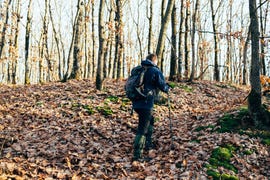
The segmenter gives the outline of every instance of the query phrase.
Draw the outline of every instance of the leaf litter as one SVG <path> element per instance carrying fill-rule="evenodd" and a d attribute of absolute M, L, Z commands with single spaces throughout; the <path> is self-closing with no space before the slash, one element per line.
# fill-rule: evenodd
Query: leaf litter
<path fill-rule="evenodd" d="M 242 179 L 267 179 L 270 175 L 270 167 L 269 146 L 262 144 L 259 138 L 251 138 L 245 135 L 230 133 L 220 133 L 212 132 L 210 128 L 198 132 L 194 129 L 203 126 L 216 126 L 218 118 L 222 117 L 227 112 L 232 111 L 246 104 L 244 100 L 248 93 L 246 89 L 205 81 L 199 81 L 192 84 L 182 83 L 190 89 L 188 91 L 178 85 L 170 92 L 171 104 L 171 114 L 170 118 L 167 104 L 155 105 L 155 129 L 153 137 L 156 148 L 143 154 L 152 158 L 149 162 L 131 162 L 133 147 L 132 147 L 137 125 L 137 114 L 130 115 L 131 103 L 125 99 L 123 88 L 125 81 L 105 81 L 105 91 L 96 90 L 92 81 L 88 80 L 77 81 L 73 80 L 66 83 L 51 83 L 43 85 L 15 86 L 0 86 L 0 143 L 1 147 L 0 174 L 0 179 L 131 179 L 209 179 L 206 173 L 207 169 L 205 165 L 210 157 L 212 150 L 225 143 L 235 144 L 240 147 L 253 150 L 250 155 L 234 154 L 232 158 L 232 163 L 238 170 L 236 176 Z M 218 168 L 220 173 L 234 174 L 232 172 L 223 168 Z M 172 138 L 170 132 L 169 117 L 172 122 Z M 166 100 L 167 94 L 162 94 Z M 107 99 L 114 96 L 113 100 Z"/>

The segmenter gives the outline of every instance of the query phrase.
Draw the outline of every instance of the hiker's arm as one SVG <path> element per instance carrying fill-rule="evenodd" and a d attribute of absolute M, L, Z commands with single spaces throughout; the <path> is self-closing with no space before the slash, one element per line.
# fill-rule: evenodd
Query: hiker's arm
<path fill-rule="evenodd" d="M 158 72 L 157 75 L 158 81 L 157 79 L 158 84 L 157 84 L 159 89 L 164 92 L 167 93 L 168 93 L 169 89 L 169 87 L 165 80 L 165 79 L 162 73 L 160 72 Z"/>

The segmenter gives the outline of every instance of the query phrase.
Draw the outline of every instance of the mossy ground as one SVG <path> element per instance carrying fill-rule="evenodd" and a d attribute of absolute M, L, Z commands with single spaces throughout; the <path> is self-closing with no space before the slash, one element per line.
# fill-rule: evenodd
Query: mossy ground
<path fill-rule="evenodd" d="M 235 112 L 225 114 L 224 116 L 219 119 L 216 125 L 210 125 L 197 127 L 194 131 L 198 132 L 202 131 L 206 129 L 210 129 L 209 133 L 235 133 L 249 135 L 247 136 L 252 137 L 261 138 L 261 142 L 266 145 L 270 145 L 270 131 L 264 128 L 262 129 L 254 126 L 251 119 L 249 115 L 248 109 L 246 107 L 242 108 Z M 217 170 L 219 166 L 229 170 L 234 174 L 237 174 L 238 172 L 237 168 L 231 163 L 231 159 L 234 153 L 240 154 L 251 155 L 255 151 L 252 149 L 246 149 L 242 147 L 237 147 L 230 144 L 225 144 L 213 150 L 211 155 L 206 166 L 208 176 L 211 176 L 214 180 L 223 179 L 231 179 L 233 180 L 238 179 L 235 175 L 221 174 Z"/>

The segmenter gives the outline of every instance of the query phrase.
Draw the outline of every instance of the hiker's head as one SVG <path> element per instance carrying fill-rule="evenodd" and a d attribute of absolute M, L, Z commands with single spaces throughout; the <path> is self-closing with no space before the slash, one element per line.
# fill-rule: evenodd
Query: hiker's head
<path fill-rule="evenodd" d="M 150 60 L 155 64 L 157 65 L 157 55 L 155 54 L 150 54 L 146 57 L 146 59 Z"/>

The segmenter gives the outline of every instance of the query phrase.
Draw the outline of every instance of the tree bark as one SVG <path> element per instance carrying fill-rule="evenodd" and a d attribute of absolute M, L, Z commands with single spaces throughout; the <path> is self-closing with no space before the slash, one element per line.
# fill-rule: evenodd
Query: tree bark
<path fill-rule="evenodd" d="M 29 61 L 30 39 L 31 30 L 32 16 L 32 0 L 29 0 L 27 15 L 26 29 L 25 40 L 25 84 L 30 84 L 30 68 Z"/>
<path fill-rule="evenodd" d="M 74 48 L 73 46 L 73 62 L 72 71 L 70 76 L 69 79 L 75 79 L 79 80 L 82 79 L 82 44 L 81 46 L 82 38 L 82 31 L 83 11 L 83 4 L 82 0 L 78 0 L 77 9 L 78 7 L 77 11 L 78 15 L 75 27 Z"/>
<path fill-rule="evenodd" d="M 98 60 L 97 72 L 96 79 L 96 87 L 98 90 L 102 90 L 103 89 L 104 73 L 104 58 L 105 40 L 105 21 L 104 17 L 105 9 L 105 0 L 100 0 L 99 13 L 99 26 L 98 31 L 99 29 L 99 43 Z"/>
<path fill-rule="evenodd" d="M 214 10 L 214 4 L 213 0 L 210 0 L 211 9 L 212 17 L 212 23 L 214 39 L 214 77 L 213 77 L 215 81 L 220 81 L 219 69 L 218 60 L 218 40 L 216 26 L 216 22 L 215 24 L 216 18 L 216 12 Z"/>
<path fill-rule="evenodd" d="M 92 20 L 92 34 L 91 32 L 92 36 L 92 67 L 90 73 L 92 78 L 96 77 L 96 46 L 95 48 L 96 43 L 95 30 L 95 17 L 94 19 L 95 15 L 94 16 L 95 10 L 94 12 L 95 8 L 95 5 L 94 7 L 95 3 L 94 2 L 96 1 L 92 0 L 91 2 L 92 6 L 91 8 Z"/>
<path fill-rule="evenodd" d="M 250 79 L 251 91 L 249 95 L 248 96 L 248 107 L 250 114 L 254 121 L 255 126 L 257 126 L 261 123 L 262 119 L 262 105 L 261 94 L 260 73 L 259 50 L 259 26 L 256 8 L 256 0 L 249 0 L 250 25 L 251 39 L 252 45 L 251 60 Z"/>
<path fill-rule="evenodd" d="M 116 11 L 115 15 L 116 23 L 116 41 L 115 54 L 117 62 L 117 79 L 123 78 L 123 52 L 124 54 L 123 48 L 124 50 L 123 41 L 123 21 L 122 23 L 123 13 L 122 8 L 123 4 L 123 0 L 116 0 Z"/>
<path fill-rule="evenodd" d="M 5 22 L 2 29 L 1 34 L 0 49 L 0 58 L 2 58 L 3 54 L 4 47 L 6 43 L 5 40 L 6 42 L 6 33 L 8 25 L 9 15 L 9 10 L 12 0 L 9 0 L 6 7 L 5 14 L 6 12 L 5 17 Z"/>
<path fill-rule="evenodd" d="M 57 34 L 57 31 L 55 25 L 53 16 L 52 12 L 51 1 L 49 0 L 49 9 L 50 19 L 52 24 L 53 34 L 56 45 L 57 50 L 58 66 L 58 78 L 60 81 L 63 77 L 63 63 L 65 59 L 65 50 L 63 47 L 61 51 L 60 43 L 61 44 L 63 44 L 63 42 L 60 35 Z M 62 56 L 61 54 L 62 52 Z"/>
<path fill-rule="evenodd" d="M 172 33 L 171 42 L 172 43 L 171 46 L 171 54 L 170 69 L 170 73 L 169 80 L 173 81 L 175 78 L 177 70 L 177 62 L 176 47 L 177 49 L 176 44 L 177 44 L 176 40 L 177 32 L 176 25 L 177 27 L 176 12 L 176 8 L 175 3 L 174 5 L 171 16 Z"/>
<path fill-rule="evenodd" d="M 164 18 L 162 18 L 162 22 L 161 27 L 159 34 L 158 42 L 156 50 L 156 54 L 158 58 L 159 62 L 159 64 L 158 64 L 160 67 L 162 56 L 163 50 L 164 50 L 166 34 L 167 28 L 170 21 L 171 15 L 171 14 L 175 0 L 168 0 L 167 6 Z M 163 69 L 161 65 L 161 70 Z"/>
<path fill-rule="evenodd" d="M 178 56 L 178 63 L 177 78 L 178 80 L 182 79 L 182 63 L 183 59 L 182 46 L 183 32 L 184 16 L 185 16 L 184 13 L 185 9 L 184 8 L 184 0 L 181 0 L 180 17 L 179 33 L 179 37 L 178 48 L 179 49 Z"/>
<path fill-rule="evenodd" d="M 190 69 L 189 70 L 190 57 L 190 53 L 189 40 L 190 24 L 189 26 L 190 18 L 190 5 L 188 3 L 190 2 L 186 2 L 187 4 L 186 3 L 186 7 L 185 11 L 186 9 L 185 25 L 184 42 L 184 48 L 185 52 L 183 53 L 185 53 L 184 57 L 185 55 L 184 61 L 185 59 L 185 68 L 184 77 L 187 78 L 188 78 L 189 73 Z"/>
<path fill-rule="evenodd" d="M 153 27 L 152 28 L 153 24 L 152 26 L 153 20 L 153 0 L 150 0 L 150 4 L 149 9 L 150 10 L 148 18 L 149 24 L 148 39 L 148 54 L 152 53 L 152 43 L 153 45 L 152 38 L 152 33 L 153 29 L 152 31 Z"/>
<path fill-rule="evenodd" d="M 46 82 L 48 78 L 50 81 L 50 72 L 52 69 L 51 62 L 49 58 L 48 40 L 48 8 L 49 5 L 48 0 L 45 0 L 45 13 L 43 19 L 43 24 L 39 47 L 40 49 L 39 55 L 40 59 L 39 64 L 39 82 L 42 83 Z M 46 61 L 48 68 L 47 70 L 44 68 L 45 64 L 44 59 L 46 59 Z M 47 78 L 46 76 L 47 74 Z"/>
<path fill-rule="evenodd" d="M 200 4 L 200 0 L 196 0 L 195 5 L 194 13 L 192 19 L 192 30 L 191 35 L 192 51 L 192 63 L 191 72 L 190 76 L 189 81 L 193 81 L 195 74 L 195 61 L 196 63 L 195 58 L 195 35 L 196 29 L 197 17 L 198 9 Z"/>

